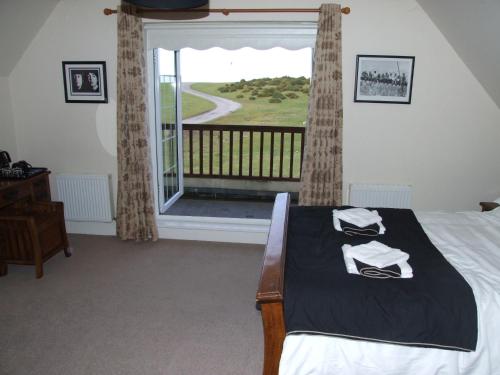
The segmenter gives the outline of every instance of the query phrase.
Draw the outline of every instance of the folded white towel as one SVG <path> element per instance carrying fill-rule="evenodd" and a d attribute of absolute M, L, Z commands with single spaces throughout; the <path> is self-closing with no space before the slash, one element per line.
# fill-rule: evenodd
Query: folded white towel
<path fill-rule="evenodd" d="M 338 218 L 342 220 L 358 226 L 362 227 L 379 222 L 381 218 L 376 210 L 371 211 L 365 208 L 351 208 L 349 209 L 337 210 L 333 210 L 333 215 Z"/>
<path fill-rule="evenodd" d="M 342 248 L 344 256 L 344 260 L 348 273 L 352 274 L 361 275 L 368 277 L 373 278 L 383 279 L 391 277 L 392 278 L 396 277 L 403 278 L 413 278 L 413 273 L 412 268 L 406 260 L 391 264 L 392 265 L 396 264 L 400 270 L 400 275 L 394 275 L 394 272 L 390 271 L 385 271 L 383 267 L 378 267 L 374 266 L 367 270 L 363 269 L 363 273 L 360 273 L 354 260 L 355 258 L 351 256 L 349 250 L 355 248 L 350 245 L 344 245 Z M 407 259 L 409 258 L 408 254 L 401 252 L 408 256 Z M 364 263 L 366 263 L 359 259 L 358 260 Z M 381 271 L 383 272 L 376 272 Z"/>
<path fill-rule="evenodd" d="M 363 263 L 380 268 L 386 267 L 404 262 L 409 259 L 409 255 L 399 249 L 389 247 L 377 241 L 372 241 L 368 243 L 356 246 L 352 246 L 348 244 L 341 246 L 345 256 L 353 258 Z"/>
<path fill-rule="evenodd" d="M 376 210 L 371 211 L 367 209 L 363 208 L 350 208 L 352 209 L 338 210 L 333 210 L 333 219 L 335 230 L 342 231 L 339 219 L 362 228 L 374 224 L 379 224 L 379 234 L 384 234 L 386 229 L 382 223 L 382 219 Z"/>

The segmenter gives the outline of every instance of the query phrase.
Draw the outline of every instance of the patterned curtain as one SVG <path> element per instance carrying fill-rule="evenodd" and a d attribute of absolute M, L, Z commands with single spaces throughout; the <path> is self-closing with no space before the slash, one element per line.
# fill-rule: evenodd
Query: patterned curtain
<path fill-rule="evenodd" d="M 153 186 L 152 181 L 148 124 L 147 117 L 145 64 L 142 21 L 136 15 L 134 6 L 120 6 L 118 12 L 118 36 L 117 81 L 118 171 L 117 234 L 121 239 L 138 241 L 158 238 L 158 231 L 155 218 Z"/>
<path fill-rule="evenodd" d="M 314 66 L 311 85 L 307 129 L 299 197 L 299 205 L 341 205 L 342 201 L 342 123 L 343 119 L 342 100 L 341 21 L 341 9 L 339 4 L 323 4 L 320 9 L 317 38 L 316 42 Z"/>

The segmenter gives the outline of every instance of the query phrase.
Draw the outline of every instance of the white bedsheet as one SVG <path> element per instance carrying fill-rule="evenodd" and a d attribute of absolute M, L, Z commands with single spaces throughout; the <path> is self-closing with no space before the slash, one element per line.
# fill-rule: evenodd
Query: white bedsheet
<path fill-rule="evenodd" d="M 443 375 L 472 374 L 488 375 L 493 374 L 500 374 L 500 208 L 493 211 L 485 212 L 440 213 L 442 212 L 417 213 L 417 217 L 430 239 L 446 258 L 462 275 L 473 289 L 478 309 L 478 341 L 476 351 L 469 353 L 447 350 L 410 347 L 381 343 L 377 343 L 316 335 L 291 335 L 286 337 L 280 363 L 280 375 L 297 375 L 322 374 L 327 375 L 382 374 L 386 375 L 407 374 Z"/>

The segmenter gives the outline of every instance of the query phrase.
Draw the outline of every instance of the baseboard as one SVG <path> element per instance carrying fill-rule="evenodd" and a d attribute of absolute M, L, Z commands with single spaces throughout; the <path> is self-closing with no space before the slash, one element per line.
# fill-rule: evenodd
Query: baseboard
<path fill-rule="evenodd" d="M 166 239 L 191 240 L 202 241 L 239 243 L 258 244 L 266 244 L 270 222 L 270 220 L 262 219 L 243 219 L 177 216 L 176 216 L 162 216 L 157 218 L 159 234 L 159 238 Z M 66 228 L 68 233 L 79 234 L 104 235 L 116 235 L 116 222 L 107 223 L 66 221 Z"/>
<path fill-rule="evenodd" d="M 116 235 L 116 222 L 105 223 L 99 222 L 87 222 L 69 221 L 65 221 L 67 233 L 80 234 L 105 235 Z"/>

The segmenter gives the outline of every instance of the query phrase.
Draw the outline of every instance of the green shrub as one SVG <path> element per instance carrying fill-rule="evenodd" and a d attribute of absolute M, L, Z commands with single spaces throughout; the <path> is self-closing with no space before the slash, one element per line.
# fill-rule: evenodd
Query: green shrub
<path fill-rule="evenodd" d="M 263 97 L 269 97 L 273 96 L 276 91 L 276 88 L 272 87 L 267 87 L 263 89 L 262 92 L 261 91 Z"/>
<path fill-rule="evenodd" d="M 286 93 L 286 97 L 290 98 L 291 99 L 296 99 L 300 97 L 294 92 L 288 92 L 290 93 Z"/>
<path fill-rule="evenodd" d="M 256 97 L 252 96 L 251 97 L 250 95 L 249 100 L 256 100 Z"/>
<path fill-rule="evenodd" d="M 269 103 L 281 103 L 281 99 L 275 98 L 271 98 L 270 100 L 269 98 Z"/>
<path fill-rule="evenodd" d="M 239 82 L 227 83 L 223 86 L 218 88 L 217 90 L 222 93 L 249 93 L 249 96 L 258 97 L 264 97 L 277 98 L 281 100 L 288 98 L 295 99 L 300 97 L 300 95 L 294 96 L 290 94 L 291 92 L 309 94 L 310 86 L 310 79 L 303 77 L 294 78 L 286 76 L 281 77 L 252 79 L 248 81 L 241 79 Z"/>
<path fill-rule="evenodd" d="M 278 99 L 283 100 L 287 98 L 280 92 L 278 91 L 275 91 L 272 95 L 272 96 L 274 99 Z"/>
<path fill-rule="evenodd" d="M 285 82 L 281 84 L 278 87 L 279 90 L 283 92 L 284 91 L 291 91 L 292 85 L 289 84 Z"/>
<path fill-rule="evenodd" d="M 244 98 L 244 96 L 245 95 L 240 94 L 235 97 L 239 99 Z"/>

